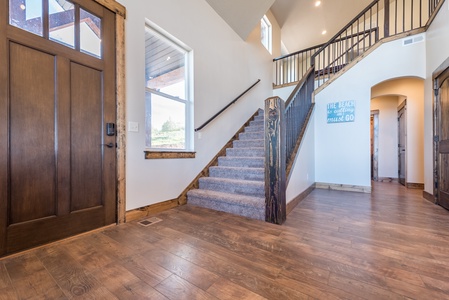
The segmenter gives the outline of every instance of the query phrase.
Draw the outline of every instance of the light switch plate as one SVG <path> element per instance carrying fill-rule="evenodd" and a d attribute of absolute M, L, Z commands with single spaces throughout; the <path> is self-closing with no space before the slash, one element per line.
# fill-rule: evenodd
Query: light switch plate
<path fill-rule="evenodd" d="M 128 122 L 128 131 L 131 132 L 138 132 L 139 130 L 139 123 L 137 122 Z"/>

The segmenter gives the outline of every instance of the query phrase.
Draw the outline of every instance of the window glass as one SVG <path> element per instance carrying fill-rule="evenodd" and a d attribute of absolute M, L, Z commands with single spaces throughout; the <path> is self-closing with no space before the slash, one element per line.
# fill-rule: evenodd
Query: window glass
<path fill-rule="evenodd" d="M 149 113 L 149 125 L 152 131 L 147 135 L 146 140 L 147 145 L 151 148 L 172 149 L 186 149 L 185 128 L 185 111 L 186 107 L 185 103 L 171 100 L 161 95 L 149 92 L 147 92 L 146 103 Z"/>
<path fill-rule="evenodd" d="M 75 50 L 75 45 L 79 45 L 76 50 L 96 57 L 101 58 L 102 54 L 101 41 L 102 19 L 67 0 L 9 0 L 9 24 L 59 43 Z M 75 31 L 77 20 L 75 20 L 76 11 L 78 11 L 80 16 L 79 25 L 80 30 L 79 41 L 76 40 Z M 48 16 L 48 31 L 44 32 L 43 20 Z M 44 8 L 43 1 L 48 4 L 48 10 Z"/>
<path fill-rule="evenodd" d="M 97 57 L 101 57 L 101 18 L 98 17 L 80 8 L 80 51 Z"/>
<path fill-rule="evenodd" d="M 272 47 L 271 49 L 272 39 L 272 29 L 271 24 L 266 16 L 264 16 L 261 20 L 261 42 L 264 46 L 270 53 L 271 55 Z"/>
<path fill-rule="evenodd" d="M 38 0 L 9 0 L 9 24 L 22 29 L 38 35 L 43 37 L 43 8 L 42 1 Z"/>
<path fill-rule="evenodd" d="M 74 24 L 75 18 L 75 14 L 74 5 L 68 1 L 64 1 L 64 5 L 62 5 L 56 1 L 49 1 L 49 39 L 60 43 L 73 49 L 75 44 Z"/>
<path fill-rule="evenodd" d="M 146 147 L 152 149 L 167 149 L 188 150 L 192 148 L 189 142 L 189 133 L 191 129 L 189 92 L 188 64 L 188 51 L 177 43 L 147 26 L 145 37 L 145 73 L 146 95 Z"/>

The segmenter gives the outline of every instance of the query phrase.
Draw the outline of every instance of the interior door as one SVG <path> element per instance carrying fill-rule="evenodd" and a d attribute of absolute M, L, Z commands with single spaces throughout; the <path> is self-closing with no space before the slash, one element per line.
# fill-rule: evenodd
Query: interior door
<path fill-rule="evenodd" d="M 115 113 L 115 63 L 114 40 L 115 14 L 90 0 L 35 0 L 31 1 L 15 0 L 0 0 L 0 168 L 0 255 L 8 254 L 116 222 L 116 135 L 114 131 Z"/>
<path fill-rule="evenodd" d="M 437 117 L 436 128 L 439 135 L 437 138 L 438 142 L 437 149 L 438 147 L 437 168 L 438 176 L 437 180 L 438 198 L 438 204 L 449 210 L 449 79 L 449 69 L 446 69 L 441 75 L 436 78 L 437 86 L 436 108 L 437 112 Z"/>
<path fill-rule="evenodd" d="M 406 185 L 406 106 L 404 102 L 404 105 L 401 105 L 398 110 L 398 180 L 401 185 Z"/>

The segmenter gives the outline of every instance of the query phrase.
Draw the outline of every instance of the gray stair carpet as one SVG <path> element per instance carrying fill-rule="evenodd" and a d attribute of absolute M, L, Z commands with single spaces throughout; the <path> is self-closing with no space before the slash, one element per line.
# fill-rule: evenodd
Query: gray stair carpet
<path fill-rule="evenodd" d="M 199 189 L 190 190 L 187 194 L 188 204 L 226 212 L 260 220 L 265 220 L 264 170 L 264 122 L 263 110 L 259 110 L 258 115 L 250 123 L 233 143 L 233 148 L 226 149 L 226 156 L 218 157 L 218 166 L 209 167 L 209 177 L 203 177 L 199 179 Z"/>

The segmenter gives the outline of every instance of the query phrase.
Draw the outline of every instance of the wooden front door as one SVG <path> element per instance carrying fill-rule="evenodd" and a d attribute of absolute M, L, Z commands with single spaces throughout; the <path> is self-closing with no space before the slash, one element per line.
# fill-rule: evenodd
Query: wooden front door
<path fill-rule="evenodd" d="M 406 102 L 404 102 L 398 109 L 398 180 L 401 185 L 406 185 Z"/>
<path fill-rule="evenodd" d="M 0 0 L 0 208 L 0 256 L 103 226 L 116 222 L 116 136 L 113 128 L 116 118 L 114 28 L 115 14 L 91 0 L 60 0 L 42 1 Z"/>
<path fill-rule="evenodd" d="M 436 184 L 438 193 L 438 204 L 449 210 L 449 68 L 435 79 L 436 87 L 435 91 L 436 95 L 436 119 L 435 126 L 437 145 L 436 144 L 437 149 L 436 166 L 437 170 L 437 180 Z"/>

